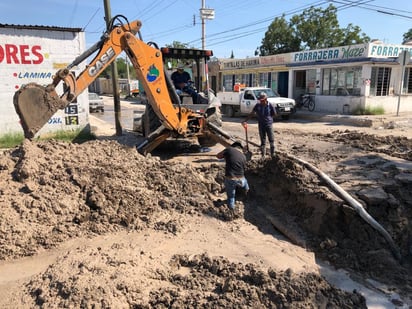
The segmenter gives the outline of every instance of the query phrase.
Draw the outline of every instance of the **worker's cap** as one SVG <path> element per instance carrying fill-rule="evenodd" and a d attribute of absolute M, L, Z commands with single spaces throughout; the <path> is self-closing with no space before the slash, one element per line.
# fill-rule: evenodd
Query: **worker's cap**
<path fill-rule="evenodd" d="M 183 70 L 184 68 L 184 64 L 183 63 L 179 63 L 177 67 L 178 70 Z"/>
<path fill-rule="evenodd" d="M 267 98 L 267 94 L 264 92 L 260 92 L 258 96 L 259 101 L 260 100 L 263 100 Z"/>
<path fill-rule="evenodd" d="M 231 147 L 243 149 L 242 143 L 239 141 L 234 141 L 236 142 L 232 143 Z"/>

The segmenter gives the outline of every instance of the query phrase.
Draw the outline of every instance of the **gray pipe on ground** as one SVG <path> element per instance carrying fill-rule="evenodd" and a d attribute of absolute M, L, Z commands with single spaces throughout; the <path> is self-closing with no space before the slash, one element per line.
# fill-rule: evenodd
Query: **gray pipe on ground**
<path fill-rule="evenodd" d="M 311 164 L 305 161 L 287 153 L 283 153 L 284 155 L 292 160 L 296 161 L 303 165 L 323 179 L 328 185 L 333 190 L 338 194 L 338 196 L 348 203 L 360 216 L 360 217 L 380 233 L 385 239 L 388 243 L 393 254 L 397 260 L 401 261 L 401 256 L 399 248 L 395 244 L 393 240 L 387 231 L 365 210 L 361 204 L 342 188 L 337 184 L 327 175 L 317 168 Z M 249 140 L 249 143 L 257 147 L 261 146 Z"/>
<path fill-rule="evenodd" d="M 285 153 L 284 155 L 300 163 L 316 174 L 324 180 L 328 185 L 331 188 L 344 200 L 350 204 L 353 208 L 360 216 L 360 217 L 380 233 L 385 239 L 388 243 L 390 247 L 393 254 L 397 260 L 401 260 L 401 256 L 399 248 L 395 244 L 393 240 L 387 231 L 366 211 L 363 206 L 348 193 L 331 179 L 330 177 L 317 168 L 311 164 L 301 159 L 291 155 Z"/>

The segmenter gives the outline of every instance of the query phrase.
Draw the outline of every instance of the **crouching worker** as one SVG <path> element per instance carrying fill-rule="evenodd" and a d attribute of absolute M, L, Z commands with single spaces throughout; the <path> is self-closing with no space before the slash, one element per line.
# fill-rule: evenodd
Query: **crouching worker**
<path fill-rule="evenodd" d="M 229 208 L 233 211 L 235 210 L 235 204 L 236 188 L 244 188 L 246 195 L 249 190 L 248 182 L 244 175 L 247 161 L 245 154 L 243 152 L 243 148 L 241 142 L 234 142 L 233 144 L 217 154 L 217 158 L 221 159 L 225 158 L 225 181 L 224 183 L 227 195 L 227 203 Z"/>

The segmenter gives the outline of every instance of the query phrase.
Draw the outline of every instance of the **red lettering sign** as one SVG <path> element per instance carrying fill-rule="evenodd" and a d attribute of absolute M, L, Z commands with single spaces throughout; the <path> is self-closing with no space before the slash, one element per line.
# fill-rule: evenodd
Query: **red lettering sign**
<path fill-rule="evenodd" d="M 4 62 L 8 64 L 40 64 L 43 62 L 44 58 L 41 52 L 41 46 L 37 45 L 31 46 L 27 45 L 23 45 L 5 44 L 4 46 L 0 45 L 0 63 Z"/>

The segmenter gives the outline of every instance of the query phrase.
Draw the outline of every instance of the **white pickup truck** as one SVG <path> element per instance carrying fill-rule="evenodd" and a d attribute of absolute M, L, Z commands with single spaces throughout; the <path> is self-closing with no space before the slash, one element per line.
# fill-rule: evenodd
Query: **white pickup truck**
<path fill-rule="evenodd" d="M 245 115 L 250 113 L 255 105 L 258 101 L 257 97 L 261 92 L 265 92 L 267 94 L 269 103 L 271 103 L 276 110 L 278 116 L 279 116 L 283 119 L 288 119 L 290 115 L 296 112 L 296 104 L 294 99 L 281 97 L 276 92 L 269 88 L 259 87 L 248 87 L 239 92 L 218 92 L 217 97 L 221 102 L 221 112 L 229 117 L 233 117 L 237 115 Z"/>

